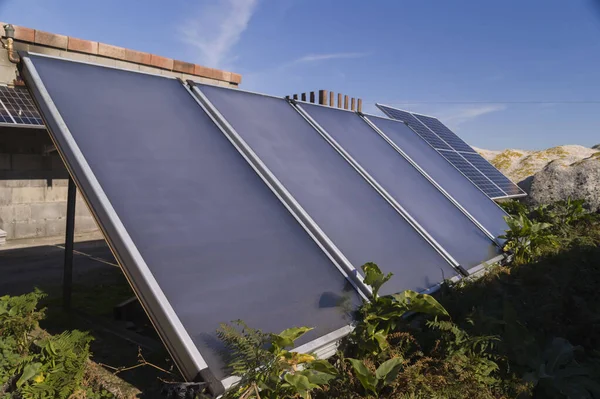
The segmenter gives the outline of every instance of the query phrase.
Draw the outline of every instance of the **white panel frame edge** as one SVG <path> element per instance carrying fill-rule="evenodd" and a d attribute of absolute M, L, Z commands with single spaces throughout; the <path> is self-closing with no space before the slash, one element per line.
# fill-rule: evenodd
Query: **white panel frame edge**
<path fill-rule="evenodd" d="M 132 240 L 94 174 L 52 99 L 31 60 L 28 56 L 22 56 L 26 81 L 30 83 L 29 87 L 33 92 L 34 99 L 47 107 L 52 119 L 45 121 L 49 132 L 56 128 L 65 140 L 50 135 L 64 163 L 89 207 L 105 238 L 140 302 L 159 335 L 184 377 L 189 381 L 197 380 L 199 376 L 215 391 L 221 391 L 213 385 L 217 380 L 209 369 L 207 364 L 176 314 Z M 176 79 L 160 75 L 156 75 L 166 79 Z M 136 71 L 123 70 L 129 72 L 136 73 Z M 76 61 L 60 59 L 69 62 Z M 96 64 L 86 64 L 101 66 Z"/>
<path fill-rule="evenodd" d="M 186 89 L 221 131 L 281 202 L 332 262 L 340 272 L 352 285 L 363 299 L 368 300 L 372 290 L 364 284 L 363 279 L 356 269 L 289 192 L 216 108 L 193 81 L 191 91 L 187 86 Z M 320 358 L 327 358 L 334 354 L 338 341 L 355 329 L 352 325 L 348 325 L 293 349 L 293 351 L 304 353 L 314 353 Z M 232 376 L 221 380 L 223 387 L 227 390 L 239 381 L 239 377 Z M 266 97 L 272 96 L 262 95 Z"/>

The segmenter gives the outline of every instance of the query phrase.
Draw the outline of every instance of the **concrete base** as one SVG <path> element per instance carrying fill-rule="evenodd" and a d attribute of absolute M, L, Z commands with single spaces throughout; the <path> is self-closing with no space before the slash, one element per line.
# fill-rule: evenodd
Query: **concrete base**
<path fill-rule="evenodd" d="M 1 230 L 0 231 L 0 245 L 2 245 L 6 244 L 6 239 L 7 233 L 5 231 Z"/>

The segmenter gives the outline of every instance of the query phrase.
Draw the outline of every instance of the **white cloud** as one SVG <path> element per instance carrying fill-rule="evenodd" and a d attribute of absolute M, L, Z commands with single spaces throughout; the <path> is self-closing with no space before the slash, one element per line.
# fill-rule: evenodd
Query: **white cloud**
<path fill-rule="evenodd" d="M 449 124 L 457 127 L 463 124 L 479 117 L 490 113 L 502 111 L 507 108 L 505 104 L 489 104 L 487 105 L 483 105 L 453 108 L 451 109 L 438 111 L 436 116 L 438 116 L 440 120 L 445 121 Z"/>
<path fill-rule="evenodd" d="M 306 55 L 290 62 L 289 65 L 308 63 L 312 63 L 322 61 L 338 59 L 346 59 L 359 58 L 363 57 L 367 55 L 367 53 L 355 52 L 341 52 L 339 53 L 311 54 Z"/>
<path fill-rule="evenodd" d="M 181 40 L 199 51 L 196 62 L 215 68 L 223 68 L 234 61 L 236 57 L 232 54 L 232 50 L 238 42 L 242 34 L 247 28 L 250 21 L 258 6 L 258 0 L 203 0 L 199 8 L 184 23 L 180 29 Z"/>

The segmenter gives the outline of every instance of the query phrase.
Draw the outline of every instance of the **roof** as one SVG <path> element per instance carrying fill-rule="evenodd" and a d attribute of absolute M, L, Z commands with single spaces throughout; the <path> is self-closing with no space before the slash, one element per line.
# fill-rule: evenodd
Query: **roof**
<path fill-rule="evenodd" d="M 86 40 L 64 35 L 51 33 L 21 26 L 13 25 L 15 31 L 14 40 L 58 49 L 130 62 L 170 71 L 183 73 L 196 76 L 228 82 L 237 85 L 241 83 L 241 74 L 220 70 L 144 52 L 129 49 L 99 42 Z"/>

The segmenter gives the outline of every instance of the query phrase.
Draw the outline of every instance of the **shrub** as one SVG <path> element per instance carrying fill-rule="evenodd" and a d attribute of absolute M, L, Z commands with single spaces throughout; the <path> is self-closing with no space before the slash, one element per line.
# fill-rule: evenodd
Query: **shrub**
<path fill-rule="evenodd" d="M 20 296 L 4 296 L 0 298 L 0 393 L 9 398 L 69 398 L 77 392 L 84 392 L 82 385 L 86 363 L 89 358 L 89 345 L 91 338 L 88 334 L 76 330 L 52 336 L 39 329 L 38 323 L 43 318 L 44 310 L 37 310 L 38 301 L 45 295 L 37 290 L 32 293 Z"/>

